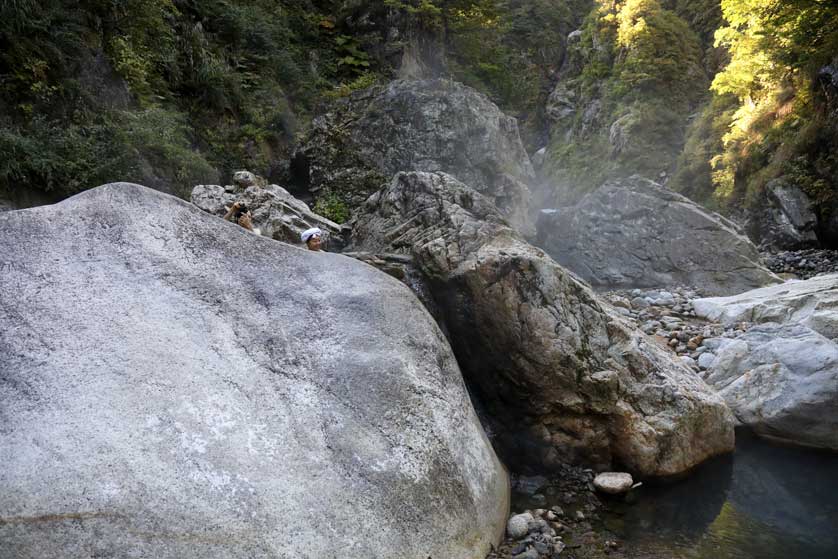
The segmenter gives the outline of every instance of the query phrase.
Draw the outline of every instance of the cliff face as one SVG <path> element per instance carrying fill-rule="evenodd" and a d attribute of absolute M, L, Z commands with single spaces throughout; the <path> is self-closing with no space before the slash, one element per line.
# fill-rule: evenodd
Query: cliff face
<path fill-rule="evenodd" d="M 21 206 L 43 199 L 25 193 L 36 190 L 52 201 L 111 180 L 133 180 L 185 197 L 194 183 L 222 183 L 231 172 L 246 167 L 294 191 L 291 155 L 313 119 L 356 91 L 398 79 L 452 78 L 486 95 L 506 114 L 517 119 L 523 146 L 537 157 L 540 187 L 534 190 L 536 206 L 547 207 L 571 203 L 609 179 L 639 174 L 662 183 L 715 210 L 731 213 L 744 209 L 749 231 L 757 241 L 796 238 L 831 245 L 838 243 L 838 162 L 837 83 L 838 9 L 831 3 L 730 0 L 628 0 L 624 2 L 494 0 L 313 2 L 248 0 L 197 3 L 180 0 L 63 3 L 8 2 L 0 11 L 0 179 L 0 197 Z M 777 228 L 785 220 L 768 184 L 781 179 L 790 197 L 809 205 L 816 222 L 796 231 Z"/>

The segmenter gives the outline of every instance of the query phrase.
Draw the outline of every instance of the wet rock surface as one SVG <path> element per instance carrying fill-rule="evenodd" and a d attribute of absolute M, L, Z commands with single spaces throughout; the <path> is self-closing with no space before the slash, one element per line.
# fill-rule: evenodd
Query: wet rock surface
<path fill-rule="evenodd" d="M 121 183 L 96 188 L 56 205 L 0 214 L 0 241 L 4 265 L 0 280 L 0 345 L 4 361 L 0 378 L 0 556 L 6 558 L 129 557 L 298 558 L 302 559 L 391 557 L 473 559 L 485 556 L 506 528 L 509 482 L 479 423 L 447 340 L 407 287 L 368 265 L 341 255 L 308 251 L 255 235 L 212 216 L 183 201 L 137 185 Z"/>
<path fill-rule="evenodd" d="M 575 206 L 541 212 L 538 224 L 538 242 L 555 260 L 595 286 L 606 288 L 651 287 L 678 285 L 700 285 L 709 294 L 731 294 L 780 281 L 762 263 L 757 249 L 732 221 L 704 209 L 688 199 L 646 179 L 637 176 L 627 179 L 611 181 L 586 196 Z"/>
<path fill-rule="evenodd" d="M 370 198 L 354 222 L 352 249 L 378 253 L 386 252 L 412 255 L 441 310 L 453 345 L 479 400 L 486 406 L 496 444 L 512 468 L 554 469 L 563 460 L 585 462 L 607 468 L 615 460 L 642 476 L 663 476 L 682 472 L 713 455 L 733 449 L 732 417 L 717 395 L 664 348 L 657 345 L 631 326 L 624 314 L 604 303 L 585 285 L 542 252 L 524 241 L 495 209 L 491 201 L 450 176 L 442 173 L 399 173 L 391 183 Z"/>

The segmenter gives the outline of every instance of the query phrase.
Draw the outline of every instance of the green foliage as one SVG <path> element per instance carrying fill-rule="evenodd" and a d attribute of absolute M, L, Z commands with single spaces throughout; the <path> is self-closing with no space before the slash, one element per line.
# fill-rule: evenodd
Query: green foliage
<path fill-rule="evenodd" d="M 577 74 L 564 81 L 573 93 L 577 109 L 573 122 L 564 122 L 565 132 L 554 134 L 547 172 L 561 185 L 573 185 L 575 197 L 600 184 L 607 177 L 638 173 L 652 177 L 673 167 L 684 141 L 685 115 L 696 108 L 706 96 L 707 78 L 703 70 L 700 39 L 675 12 L 665 8 L 656 0 L 627 0 L 623 2 L 602 2 L 586 19 L 576 52 L 571 55 L 581 63 Z"/>
<path fill-rule="evenodd" d="M 711 162 L 715 156 L 723 150 L 722 138 L 730 126 L 737 105 L 734 96 L 715 96 L 689 126 L 684 147 L 679 157 L 671 185 L 673 189 L 707 206 L 716 207 L 717 201 L 714 197 L 713 167 Z"/>
<path fill-rule="evenodd" d="M 335 21 L 339 3 L 287 0 L 0 0 L 0 122 L 5 153 L 30 153 L 17 161 L 3 161 L 0 188 L 16 188 L 20 185 L 69 193 L 101 181 L 131 178 L 155 180 L 171 188 L 182 188 L 192 177 L 206 176 L 210 166 L 225 174 L 242 166 L 267 175 L 278 158 L 287 157 L 300 122 L 306 120 L 320 99 L 334 95 L 335 84 L 340 84 L 338 95 L 373 84 L 382 73 L 368 51 L 375 41 Z M 96 80 L 112 72 L 124 80 L 124 86 Z M 126 107 L 124 87 L 131 93 Z"/>
<path fill-rule="evenodd" d="M 720 137 L 722 146 L 710 161 L 714 168 L 713 182 L 717 199 L 730 206 L 742 200 L 747 204 L 759 203 L 761 191 L 770 179 L 783 175 L 795 182 L 822 204 L 833 201 L 832 190 L 836 189 L 834 151 L 838 144 L 833 127 L 819 116 L 827 101 L 813 86 L 816 71 L 838 53 L 838 4 L 824 0 L 761 1 L 753 0 L 722 0 L 721 5 L 726 25 L 715 33 L 716 44 L 729 52 L 729 63 L 714 79 L 712 89 L 718 95 L 731 95 L 738 101 L 730 119 L 730 126 Z"/>
<path fill-rule="evenodd" d="M 118 112 L 106 113 L 82 122 L 69 123 L 37 117 L 31 120 L 25 129 L 0 127 L 0 183 L 5 191 L 35 187 L 44 191 L 67 195 L 105 183 L 123 180 L 146 183 L 150 178 L 147 169 L 154 169 L 154 174 L 171 177 L 170 186 L 185 194 L 191 186 L 214 176 L 214 169 L 202 156 L 191 148 L 184 116 L 161 109 L 155 108 L 136 112 Z"/>
<path fill-rule="evenodd" d="M 346 222 L 350 216 L 349 204 L 336 193 L 331 192 L 318 198 L 313 208 L 314 212 L 340 224 Z"/>

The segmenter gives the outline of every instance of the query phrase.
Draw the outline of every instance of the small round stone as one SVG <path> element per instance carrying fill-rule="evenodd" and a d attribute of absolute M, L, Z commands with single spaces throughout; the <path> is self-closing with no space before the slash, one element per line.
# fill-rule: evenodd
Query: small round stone
<path fill-rule="evenodd" d="M 631 475 L 627 473 L 617 472 L 606 472 L 598 475 L 594 480 L 594 486 L 601 492 L 609 494 L 619 494 L 627 492 L 633 486 L 633 479 Z"/>
<path fill-rule="evenodd" d="M 509 520 L 507 526 L 507 532 L 510 538 L 514 539 L 518 539 L 522 538 L 528 534 L 528 526 L 530 522 L 534 520 L 533 516 L 529 513 L 524 513 L 522 514 L 514 515 Z"/>

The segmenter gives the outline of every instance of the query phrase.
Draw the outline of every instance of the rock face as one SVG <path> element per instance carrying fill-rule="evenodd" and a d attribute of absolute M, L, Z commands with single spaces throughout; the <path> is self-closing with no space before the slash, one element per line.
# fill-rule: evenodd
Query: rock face
<path fill-rule="evenodd" d="M 838 275 L 832 274 L 798 282 L 794 281 L 725 298 L 700 299 L 693 302 L 699 316 L 729 324 L 740 322 L 759 323 L 734 340 L 720 340 L 719 347 L 714 348 L 715 359 L 708 363 L 707 381 L 717 387 L 741 422 L 752 427 L 761 436 L 790 443 L 838 450 L 838 411 L 835 406 L 838 395 L 838 319 Z"/>
<path fill-rule="evenodd" d="M 295 167 L 312 192 L 328 189 L 357 195 L 360 203 L 395 173 L 401 171 L 445 171 L 492 199 L 505 217 L 528 234 L 529 183 L 535 174 L 521 141 L 516 120 L 503 114 L 487 97 L 468 87 L 452 81 L 439 79 L 419 81 L 394 81 L 384 88 L 375 88 L 357 93 L 341 102 L 330 112 L 317 118 L 295 157 Z"/>
<path fill-rule="evenodd" d="M 437 326 L 406 287 L 363 263 L 337 254 L 313 253 L 263 238 L 209 216 L 185 202 L 134 184 L 106 184 L 54 206 L 0 214 L 0 233 L 4 270 L 0 275 L 2 372 L 0 376 L 0 538 L 3 557 L 307 558 L 342 557 L 446 558 L 481 559 L 505 530 L 509 481 L 478 423 L 451 350 Z"/>
<path fill-rule="evenodd" d="M 766 187 L 767 206 L 749 224 L 748 229 L 751 237 L 764 244 L 776 249 L 800 249 L 818 245 L 817 229 L 818 221 L 814 211 L 814 205 L 810 198 L 799 188 L 781 179 L 773 179 Z"/>
<path fill-rule="evenodd" d="M 754 327 L 735 340 L 725 340 L 716 351 L 716 359 L 708 370 L 707 381 L 718 389 L 740 421 L 765 438 L 806 446 L 838 450 L 838 411 L 835 404 L 838 399 L 838 346 L 833 341 L 802 325 L 768 323 Z"/>
<path fill-rule="evenodd" d="M 707 294 L 731 294 L 780 281 L 762 265 L 757 249 L 729 220 L 705 210 L 688 199 L 646 179 L 633 178 L 609 182 L 583 198 L 576 206 L 549 213 L 543 211 L 538 224 L 538 241 L 557 262 L 575 272 L 594 285 L 614 287 L 647 287 L 677 284 L 701 286 Z"/>
<path fill-rule="evenodd" d="M 489 200 L 447 174 L 398 173 L 389 185 L 370 197 L 354 224 L 352 247 L 373 252 L 400 252 L 413 255 L 445 317 L 444 321 L 463 370 L 490 417 L 496 445 L 514 469 L 558 467 L 562 461 L 584 461 L 604 468 L 618 462 L 641 476 L 663 476 L 682 472 L 713 455 L 733 449 L 733 418 L 721 399 L 668 353 L 632 327 L 612 308 L 604 305 L 591 290 L 538 249 L 525 242 L 505 221 Z"/>
<path fill-rule="evenodd" d="M 254 227 L 260 229 L 262 235 L 292 244 L 301 244 L 301 233 L 312 227 L 319 227 L 324 231 L 329 250 L 336 250 L 344 245 L 343 231 L 340 225 L 312 212 L 307 204 L 295 198 L 285 189 L 277 185 L 260 186 L 251 180 L 252 176 L 237 177 L 237 185 L 220 186 L 216 185 L 198 185 L 194 187 L 191 196 L 192 203 L 203 210 L 220 217 L 224 217 L 228 207 L 237 201 L 244 201 L 252 212 Z"/>

